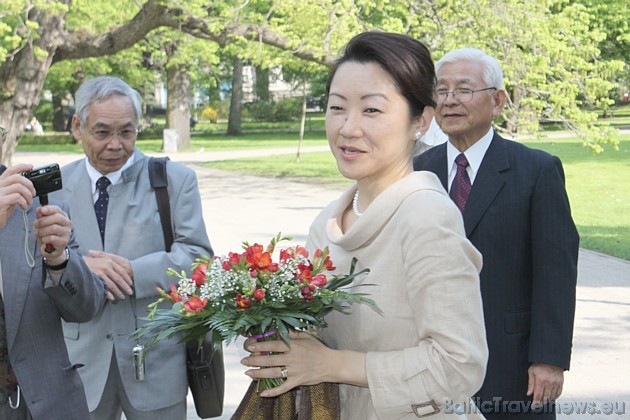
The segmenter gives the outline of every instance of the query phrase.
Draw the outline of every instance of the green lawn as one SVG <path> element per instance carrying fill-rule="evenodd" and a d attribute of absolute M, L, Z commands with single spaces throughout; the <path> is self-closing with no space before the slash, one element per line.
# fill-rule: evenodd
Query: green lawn
<path fill-rule="evenodd" d="M 630 135 L 623 135 L 618 152 L 609 150 L 599 155 L 594 155 L 584 147 L 579 139 L 573 138 L 542 142 L 533 140 L 525 142 L 528 146 L 548 151 L 562 159 L 566 175 L 567 188 L 571 203 L 573 216 L 580 234 L 582 247 L 618 257 L 630 261 Z M 337 171 L 335 163 L 330 152 L 304 154 L 299 164 L 295 162 L 295 155 L 281 155 L 264 158 L 244 159 L 205 163 L 209 167 L 271 177 L 292 178 L 308 182 L 327 183 L 349 183 Z"/>
<path fill-rule="evenodd" d="M 261 176 L 277 178 L 290 178 L 293 180 L 322 184 L 348 184 L 351 182 L 345 178 L 339 173 L 334 159 L 331 153 L 325 152 L 301 154 L 300 163 L 296 163 L 296 154 L 267 156 L 263 159 L 259 158 L 240 159 L 211 162 L 202 165 L 205 166 L 223 170 L 234 171 Z"/>
<path fill-rule="evenodd" d="M 226 150 L 278 148 L 297 147 L 299 134 L 295 132 L 280 131 L 282 132 L 248 133 L 235 137 L 219 134 L 204 133 L 192 136 L 191 141 L 192 145 L 190 149 L 181 151 L 192 152 L 202 149 L 211 150 Z M 78 144 L 68 142 L 62 144 L 58 141 L 50 144 L 32 144 L 28 142 L 20 142 L 17 147 L 17 151 L 45 151 L 53 153 L 82 152 L 82 147 Z M 145 152 L 160 152 L 162 148 L 162 140 L 157 138 L 138 139 L 137 144 L 138 148 Z M 303 146 L 326 145 L 325 131 L 305 132 Z M 56 136 L 45 136 L 51 138 L 55 137 L 66 140 L 70 136 L 62 135 Z M 44 142 L 48 138 L 33 138 L 33 142 Z"/>
<path fill-rule="evenodd" d="M 623 135 L 617 152 L 609 150 L 597 155 L 592 155 L 590 151 L 583 147 L 579 139 L 564 139 L 549 143 L 531 141 L 525 142 L 528 146 L 542 149 L 560 157 L 565 169 L 567 188 L 572 208 L 572 213 L 581 237 L 581 247 L 625 259 L 630 261 L 630 135 Z"/>

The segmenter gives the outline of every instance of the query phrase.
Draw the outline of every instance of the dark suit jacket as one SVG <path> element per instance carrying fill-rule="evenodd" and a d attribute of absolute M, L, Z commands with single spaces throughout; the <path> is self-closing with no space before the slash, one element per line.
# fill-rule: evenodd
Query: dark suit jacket
<path fill-rule="evenodd" d="M 506 140 L 495 134 L 474 181 L 464 214 L 464 222 L 467 236 L 483 255 L 483 266 L 480 277 L 487 336 L 490 354 L 485 382 L 476 397 L 483 401 L 493 401 L 494 396 L 511 401 L 527 401 L 528 366 L 534 361 L 569 369 L 574 318 L 579 236 L 571 216 L 564 181 L 564 173 L 560 159 L 545 152 L 528 148 L 516 142 Z M 414 160 L 415 170 L 428 170 L 436 173 L 446 188 L 448 176 L 446 143 L 431 149 Z"/>
<path fill-rule="evenodd" d="M 58 286 L 44 286 L 47 270 L 43 265 L 43 258 L 32 232 L 35 219 L 35 207 L 40 204 L 36 198 L 27 213 L 28 232 L 25 231 L 22 210 L 18 205 L 0 233 L 0 260 L 2 265 L 3 287 L 3 296 L 9 358 L 21 390 L 21 404 L 26 404 L 34 419 L 70 419 L 83 420 L 89 418 L 88 408 L 77 366 L 70 362 L 64 340 L 61 321 L 85 322 L 94 317 L 105 302 L 105 289 L 103 281 L 90 271 L 77 250 L 78 246 L 73 234 L 68 245 L 70 256 Z M 29 268 L 25 251 L 25 234 L 28 238 L 27 246 L 34 259 L 34 266 Z M 67 207 L 61 207 L 67 212 Z"/>

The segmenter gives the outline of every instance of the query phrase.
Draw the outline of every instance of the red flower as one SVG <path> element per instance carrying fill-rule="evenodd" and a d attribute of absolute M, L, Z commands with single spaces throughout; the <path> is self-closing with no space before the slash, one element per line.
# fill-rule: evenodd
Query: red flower
<path fill-rule="evenodd" d="M 284 263 L 294 255 L 293 250 L 292 248 L 288 248 L 286 249 L 282 249 L 280 252 L 280 254 L 279 259 L 280 257 L 280 262 L 284 264 Z"/>
<path fill-rule="evenodd" d="M 279 269 L 279 264 L 275 263 L 271 263 L 267 268 L 269 272 L 273 273 L 278 271 Z"/>
<path fill-rule="evenodd" d="M 206 297 L 202 301 L 198 296 L 194 296 L 186 302 L 184 303 L 184 307 L 187 312 L 191 312 L 198 313 L 202 312 L 206 305 L 208 300 Z"/>
<path fill-rule="evenodd" d="M 170 299 L 174 302 L 178 302 L 183 300 L 183 297 L 178 293 L 177 286 L 176 286 L 173 284 L 171 284 L 170 287 L 171 292 L 169 295 Z"/>
<path fill-rule="evenodd" d="M 308 283 L 310 283 L 312 279 L 312 272 L 313 266 L 309 262 L 308 266 L 307 264 L 299 264 L 297 268 L 297 272 L 296 276 L 297 278 L 305 281 Z"/>
<path fill-rule="evenodd" d="M 265 296 L 265 290 L 261 289 L 255 289 L 254 294 L 253 296 L 256 301 L 261 301 Z"/>
<path fill-rule="evenodd" d="M 323 264 L 325 269 L 329 271 L 333 271 L 337 268 L 333 265 L 333 263 L 329 256 L 328 255 L 325 259 Z"/>
<path fill-rule="evenodd" d="M 191 279 L 195 281 L 196 286 L 199 287 L 204 284 L 206 283 L 206 279 L 208 263 L 203 263 L 201 264 L 200 264 L 196 267 Z"/>
<path fill-rule="evenodd" d="M 241 309 L 246 309 L 250 307 L 251 307 L 251 300 L 242 296 L 241 294 L 237 294 L 236 296 L 236 300 L 237 306 Z"/>
<path fill-rule="evenodd" d="M 223 261 L 222 266 L 222 267 L 225 271 L 229 271 L 234 267 L 239 265 L 241 257 L 241 255 L 237 253 L 232 252 L 228 252 L 228 260 Z"/>
<path fill-rule="evenodd" d="M 323 274 L 319 274 L 314 277 L 313 278 L 311 284 L 316 286 L 318 287 L 322 287 L 326 285 L 327 283 L 327 279 L 325 275 Z"/>
<path fill-rule="evenodd" d="M 324 252 L 320 249 L 316 249 L 315 253 L 314 254 L 314 259 L 318 259 L 322 257 L 323 253 Z"/>
<path fill-rule="evenodd" d="M 228 255 L 229 260 L 232 265 L 238 265 L 240 261 L 241 257 L 241 254 L 236 253 L 232 252 L 229 252 Z"/>
<path fill-rule="evenodd" d="M 308 286 L 301 288 L 301 293 L 304 299 L 309 300 L 313 300 L 314 298 L 312 295 L 312 291 L 310 287 Z"/>
<path fill-rule="evenodd" d="M 269 252 L 263 252 L 263 245 L 255 244 L 247 248 L 245 255 L 246 255 L 246 260 L 251 266 L 250 270 L 254 270 L 259 269 L 263 270 L 267 268 L 271 263 L 271 256 Z"/>
<path fill-rule="evenodd" d="M 308 250 L 305 248 L 301 246 L 296 246 L 295 248 L 296 254 L 301 256 L 305 258 L 308 258 L 309 254 Z"/>

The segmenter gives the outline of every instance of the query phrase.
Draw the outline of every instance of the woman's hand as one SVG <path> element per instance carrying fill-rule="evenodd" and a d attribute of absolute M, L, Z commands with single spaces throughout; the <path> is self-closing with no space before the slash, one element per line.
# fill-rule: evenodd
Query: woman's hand
<path fill-rule="evenodd" d="M 253 354 L 242 359 L 241 363 L 246 366 L 257 368 L 244 372 L 253 379 L 272 378 L 282 378 L 284 369 L 286 369 L 286 380 L 281 386 L 261 392 L 262 397 L 274 397 L 301 385 L 312 385 L 324 382 L 335 382 L 329 373 L 335 359 L 335 350 L 330 349 L 310 334 L 305 332 L 290 332 L 291 343 L 290 348 L 283 340 L 267 341 L 257 341 L 251 338 L 245 341 L 244 348 Z"/>
<path fill-rule="evenodd" d="M 261 392 L 261 397 L 274 397 L 302 385 L 313 385 L 324 382 L 332 382 L 348 384 L 364 387 L 368 386 L 367 376 L 365 366 L 366 353 L 344 350 L 335 350 L 328 347 L 309 333 L 303 332 L 291 332 L 289 336 L 291 341 L 290 347 L 281 340 L 260 342 L 250 338 L 244 344 L 244 348 L 253 354 L 242 359 L 241 363 L 246 366 L 258 368 L 244 372 L 253 379 L 274 378 L 286 377 L 285 381 L 281 386 Z"/>

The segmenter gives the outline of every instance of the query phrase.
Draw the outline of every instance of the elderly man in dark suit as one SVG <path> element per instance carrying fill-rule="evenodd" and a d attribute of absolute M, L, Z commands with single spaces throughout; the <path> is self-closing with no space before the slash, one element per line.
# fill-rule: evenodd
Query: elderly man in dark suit
<path fill-rule="evenodd" d="M 21 164 L 7 169 L 0 177 L 0 420 L 86 419 L 90 415 L 81 380 L 77 370 L 79 366 L 70 363 L 60 321 L 86 322 L 96 315 L 105 302 L 105 287 L 103 281 L 90 271 L 80 254 L 72 230 L 72 225 L 64 208 L 52 204 L 40 207 L 31 181 L 20 174 L 33 166 Z M 45 243 L 53 244 L 53 252 L 44 252 Z"/>
<path fill-rule="evenodd" d="M 487 337 L 490 352 L 485 381 L 474 401 L 488 419 L 499 419 L 518 414 L 518 418 L 555 419 L 553 402 L 562 392 L 564 371 L 569 369 L 573 331 L 579 238 L 572 218 L 565 188 L 562 164 L 557 157 L 502 138 L 492 128 L 493 118 L 499 116 L 506 101 L 501 68 L 495 59 L 477 49 L 460 49 L 446 54 L 436 65 L 437 83 L 436 87 L 437 105 L 435 117 L 442 130 L 448 135 L 449 141 L 430 150 L 414 159 L 414 169 L 435 172 L 462 212 L 467 236 L 483 255 L 484 263 L 480 277 Z"/>

